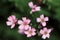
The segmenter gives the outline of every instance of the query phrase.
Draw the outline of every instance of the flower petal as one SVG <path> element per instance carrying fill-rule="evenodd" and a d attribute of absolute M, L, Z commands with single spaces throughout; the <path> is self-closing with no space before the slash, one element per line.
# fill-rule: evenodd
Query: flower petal
<path fill-rule="evenodd" d="M 33 32 L 32 35 L 35 36 L 36 34 L 37 33 Z"/>
<path fill-rule="evenodd" d="M 10 15 L 8 18 L 9 21 L 12 21 L 12 17 Z"/>
<path fill-rule="evenodd" d="M 40 33 L 40 34 L 44 34 L 44 32 L 41 28 Z"/>
<path fill-rule="evenodd" d="M 31 37 L 31 34 L 28 34 L 27 37 Z"/>
<path fill-rule="evenodd" d="M 28 30 L 30 26 L 28 25 L 27 25 L 23 28 L 26 30 Z"/>
<path fill-rule="evenodd" d="M 29 2 L 28 4 L 31 9 L 33 6 L 33 2 Z"/>
<path fill-rule="evenodd" d="M 18 20 L 18 24 L 23 24 L 23 21 L 22 20 Z"/>
<path fill-rule="evenodd" d="M 25 20 L 27 21 L 27 25 L 28 24 L 32 21 L 29 19 Z"/>
<path fill-rule="evenodd" d="M 8 17 L 8 21 L 10 21 L 14 23 L 18 21 L 17 20 L 15 16 L 16 15 L 12 15 Z"/>
<path fill-rule="evenodd" d="M 40 6 L 39 6 L 35 8 L 36 11 L 40 11 Z"/>
<path fill-rule="evenodd" d="M 24 25 L 20 25 L 18 28 L 21 30 L 24 30 Z"/>
<path fill-rule="evenodd" d="M 13 24 L 12 26 L 11 24 L 11 29 L 14 28 L 15 24 Z"/>
<path fill-rule="evenodd" d="M 32 28 L 32 31 L 36 31 L 36 29 L 34 28 Z"/>
<path fill-rule="evenodd" d="M 16 16 L 14 15 L 10 16 L 14 19 L 16 19 Z"/>
<path fill-rule="evenodd" d="M 48 39 L 50 36 L 49 34 L 46 35 Z"/>
<path fill-rule="evenodd" d="M 46 22 L 42 22 L 42 26 L 46 26 Z"/>
<path fill-rule="evenodd" d="M 42 35 L 42 38 L 45 39 L 46 39 L 46 35 Z"/>
<path fill-rule="evenodd" d="M 25 21 L 26 19 L 26 17 L 22 17 L 22 20 Z"/>
<path fill-rule="evenodd" d="M 53 29 L 48 29 L 48 33 L 50 33 L 52 30 Z"/>
<path fill-rule="evenodd" d="M 46 18 L 45 16 L 44 21 L 48 21 L 49 20 L 47 16 Z"/>
<path fill-rule="evenodd" d="M 9 26 L 12 25 L 12 22 L 8 21 L 5 23 Z"/>
<path fill-rule="evenodd" d="M 34 12 L 37 10 L 33 9 L 30 11 Z"/>
<path fill-rule="evenodd" d="M 32 29 L 30 25 L 29 30 L 30 31 Z"/>
<path fill-rule="evenodd" d="M 25 34 L 29 34 L 29 32 L 28 31 L 24 31 Z"/>
<path fill-rule="evenodd" d="M 37 18 L 37 22 L 40 22 L 42 20 L 39 18 Z"/>
<path fill-rule="evenodd" d="M 48 29 L 46 27 L 42 29 L 45 31 L 48 32 Z"/>
<path fill-rule="evenodd" d="M 44 15 L 43 14 L 39 16 L 41 17 L 39 18 L 44 19 Z"/>

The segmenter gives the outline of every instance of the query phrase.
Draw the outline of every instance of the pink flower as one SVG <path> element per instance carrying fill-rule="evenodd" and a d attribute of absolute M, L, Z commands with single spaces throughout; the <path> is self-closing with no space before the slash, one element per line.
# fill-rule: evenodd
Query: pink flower
<path fill-rule="evenodd" d="M 36 29 L 35 28 L 31 28 L 30 26 L 29 30 L 23 32 L 27 35 L 27 37 L 35 36 L 37 34 L 35 33 Z"/>
<path fill-rule="evenodd" d="M 30 13 L 38 11 L 40 11 L 40 6 L 34 5 L 33 2 L 29 2 L 28 4 L 31 9 L 32 9 Z"/>
<path fill-rule="evenodd" d="M 43 39 L 49 38 L 50 36 L 50 32 L 53 30 L 51 29 L 44 28 L 40 30 L 40 34 L 41 34 Z"/>
<path fill-rule="evenodd" d="M 45 19 L 43 14 L 39 17 L 41 18 L 37 18 L 37 22 L 41 22 L 42 26 L 46 26 L 46 21 L 50 20 L 47 18 L 49 17 L 45 17 Z"/>
<path fill-rule="evenodd" d="M 15 24 L 16 24 L 17 20 L 15 15 L 12 15 L 8 17 L 8 21 L 5 23 L 9 26 L 11 26 L 11 29 L 14 28 Z"/>
<path fill-rule="evenodd" d="M 22 20 L 18 20 L 18 22 L 19 26 L 20 24 L 19 29 L 23 30 L 27 30 L 29 28 L 29 24 L 31 20 L 30 19 L 26 19 L 26 17 L 23 17 Z"/>

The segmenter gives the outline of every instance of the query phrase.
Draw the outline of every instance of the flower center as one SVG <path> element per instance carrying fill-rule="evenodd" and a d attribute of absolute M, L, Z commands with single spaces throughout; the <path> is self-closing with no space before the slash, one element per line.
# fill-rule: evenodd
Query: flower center
<path fill-rule="evenodd" d="M 32 32 L 33 31 L 28 32 L 31 34 Z"/>
<path fill-rule="evenodd" d="M 44 19 L 41 19 L 41 22 L 44 22 Z"/>
<path fill-rule="evenodd" d="M 25 23 L 24 21 L 24 25 L 27 25 L 26 21 Z"/>
<path fill-rule="evenodd" d="M 46 35 L 47 33 L 48 32 L 43 33 Z"/>
<path fill-rule="evenodd" d="M 36 6 L 35 4 L 32 9 L 35 10 Z"/>
<path fill-rule="evenodd" d="M 35 8 L 31 8 L 34 10 L 35 10 Z"/>

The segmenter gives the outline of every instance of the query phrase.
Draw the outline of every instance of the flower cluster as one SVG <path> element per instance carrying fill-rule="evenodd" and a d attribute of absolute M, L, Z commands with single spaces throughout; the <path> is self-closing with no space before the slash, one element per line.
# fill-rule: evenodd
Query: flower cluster
<path fill-rule="evenodd" d="M 46 21 L 49 21 L 49 18 L 48 17 L 44 17 L 43 13 L 42 16 L 41 14 L 39 18 L 37 18 L 37 22 L 40 22 L 42 24 L 43 28 L 42 30 L 41 28 L 39 34 L 42 35 L 42 38 L 45 39 L 50 37 L 50 31 L 51 33 L 52 29 L 47 29 L 46 25 Z"/>
<path fill-rule="evenodd" d="M 26 34 L 28 38 L 29 37 L 36 35 L 35 30 L 36 32 L 36 29 L 31 27 L 29 24 L 31 21 L 32 20 L 25 18 L 27 17 L 23 17 L 22 20 L 18 20 L 19 28 L 18 26 L 19 30 L 18 32 L 22 34 Z"/>
<path fill-rule="evenodd" d="M 37 33 L 36 29 L 34 27 L 33 29 L 31 25 L 30 27 L 30 24 L 31 20 L 26 18 L 27 17 L 22 17 L 22 19 L 18 20 L 15 15 L 10 15 L 12 16 L 9 16 L 7 20 L 9 21 L 6 21 L 7 26 L 11 26 L 11 29 L 13 29 L 17 23 L 19 25 L 18 28 L 18 33 L 27 35 L 27 37 L 31 37 L 36 35 Z M 42 25 L 42 29 L 41 27 L 38 33 L 43 37 L 41 38 L 45 39 L 50 37 L 50 33 L 52 30 L 53 29 L 49 29 L 46 27 L 47 23 L 45 22 L 49 21 L 49 18 L 48 17 L 44 17 L 43 13 L 42 16 L 41 14 L 39 18 L 36 18 L 36 22 L 41 24 L 39 25 Z M 32 9 L 31 12 L 32 13 L 33 12 L 40 11 L 40 7 L 33 4 L 33 2 L 29 2 L 28 4 L 31 9 Z"/>
<path fill-rule="evenodd" d="M 9 26 L 11 26 L 11 29 L 14 28 L 16 23 L 20 24 L 19 25 L 18 30 L 19 28 L 18 32 L 21 34 L 26 34 L 28 38 L 29 37 L 34 36 L 36 35 L 36 31 L 35 33 L 36 29 L 31 27 L 29 24 L 31 21 L 32 20 L 25 18 L 27 17 L 22 17 L 22 20 L 17 20 L 16 16 L 14 15 L 12 15 L 8 17 L 8 21 L 5 23 Z"/>

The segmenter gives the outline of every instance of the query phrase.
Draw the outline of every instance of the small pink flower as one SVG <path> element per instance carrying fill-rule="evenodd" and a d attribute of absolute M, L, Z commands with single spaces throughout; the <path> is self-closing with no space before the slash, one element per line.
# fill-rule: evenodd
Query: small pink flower
<path fill-rule="evenodd" d="M 29 28 L 29 24 L 31 20 L 30 19 L 26 19 L 26 17 L 23 17 L 22 20 L 18 20 L 18 22 L 19 26 L 20 24 L 19 29 L 23 30 L 27 30 Z"/>
<path fill-rule="evenodd" d="M 44 28 L 40 30 L 40 34 L 41 34 L 43 39 L 49 38 L 50 36 L 50 32 L 53 30 L 51 29 Z"/>
<path fill-rule="evenodd" d="M 40 11 L 40 6 L 34 5 L 33 2 L 29 2 L 28 4 L 31 9 L 32 9 L 30 13 L 38 11 Z"/>
<path fill-rule="evenodd" d="M 41 18 L 37 18 L 37 22 L 41 22 L 42 26 L 46 26 L 46 21 L 50 20 L 49 19 L 48 17 L 45 17 L 45 19 L 43 14 L 39 17 Z"/>
<path fill-rule="evenodd" d="M 14 28 L 15 24 L 16 24 L 17 20 L 15 15 L 12 15 L 8 17 L 8 21 L 5 23 L 9 26 L 11 26 L 11 29 Z"/>
<path fill-rule="evenodd" d="M 36 31 L 35 33 L 36 29 L 35 28 L 31 28 L 30 26 L 29 30 L 23 32 L 27 35 L 27 37 L 35 36 L 36 35 Z"/>

